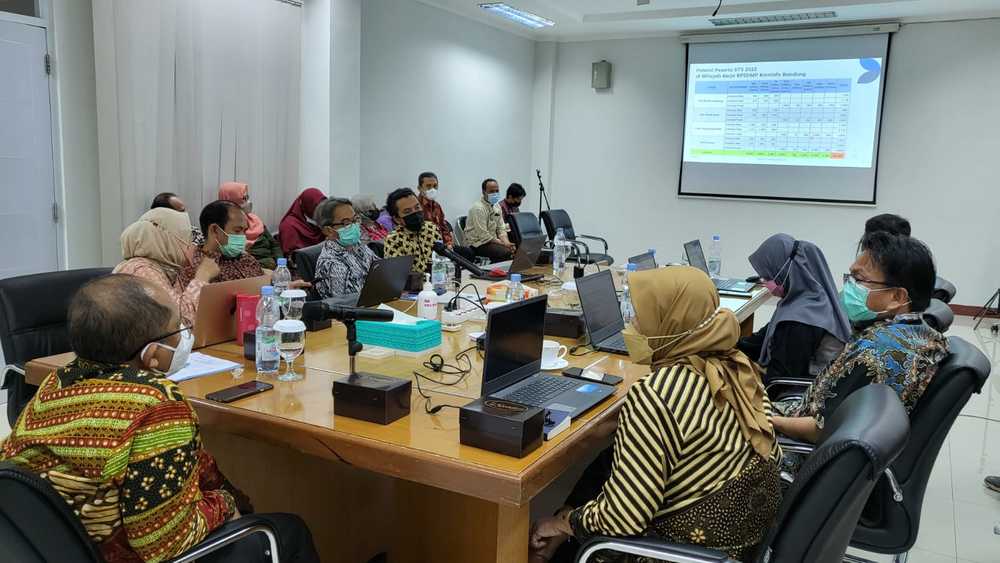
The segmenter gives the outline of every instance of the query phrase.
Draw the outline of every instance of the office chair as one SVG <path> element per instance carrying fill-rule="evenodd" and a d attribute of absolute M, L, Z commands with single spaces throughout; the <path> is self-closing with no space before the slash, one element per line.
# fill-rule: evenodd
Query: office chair
<path fill-rule="evenodd" d="M 905 410 L 894 391 L 885 385 L 869 385 L 854 393 L 828 418 L 816 452 L 805 460 L 792 487 L 785 494 L 775 522 L 752 561 L 775 563 L 832 563 L 841 561 L 858 518 L 878 477 L 903 449 L 909 432 L 909 424 Z M 673 544 L 650 538 L 623 538 L 595 537 L 582 545 L 575 561 L 586 562 L 597 552 L 608 550 L 677 563 L 719 563 L 731 561 L 725 553 L 693 545 Z"/>
<path fill-rule="evenodd" d="M 547 235 L 543 231 L 538 219 L 532 212 L 518 212 L 509 216 L 510 234 L 510 238 L 513 243 L 519 245 L 524 238 L 529 238 Z"/>
<path fill-rule="evenodd" d="M 465 239 L 464 232 L 466 227 L 467 221 L 467 216 L 459 216 L 458 221 L 457 228 L 454 229 L 454 233 L 455 243 L 461 246 L 465 246 Z"/>
<path fill-rule="evenodd" d="M 371 241 L 367 243 L 368 246 L 379 259 L 384 258 L 385 245 L 383 241 Z"/>
<path fill-rule="evenodd" d="M 295 263 L 297 272 L 303 280 L 311 283 L 315 281 L 315 271 L 317 262 L 325 243 L 321 243 L 294 251 L 292 255 Z M 308 295 L 307 300 L 315 300 L 321 298 L 314 288 L 309 288 L 307 291 Z"/>
<path fill-rule="evenodd" d="M 110 268 L 93 268 L 51 272 L 9 278 L 0 280 L 0 344 L 7 365 L 0 374 L 3 383 L 2 387 L 7 390 L 7 414 L 9 423 L 13 427 L 20 413 L 36 392 L 37 386 L 25 383 L 24 366 L 29 360 L 70 351 L 66 323 L 69 302 L 78 289 L 88 281 L 112 273 Z"/>
<path fill-rule="evenodd" d="M 0 505 L 0 560 L 24 563 L 41 563 L 63 561 L 102 563 L 103 559 L 81 523 L 67 503 L 46 480 L 9 462 L 0 463 L 0 498 L 5 499 Z M 277 534 L 268 521 L 249 515 L 227 523 L 209 534 L 203 541 L 181 556 L 173 559 L 168 563 L 188 563 L 214 552 L 232 543 L 256 533 L 263 533 L 271 546 L 269 552 L 272 563 L 280 563 Z"/>
<path fill-rule="evenodd" d="M 950 303 L 957 291 L 956 287 L 952 283 L 945 279 L 939 276 L 936 277 L 934 290 L 932 296 L 935 298 L 940 300 L 945 303 Z"/>
<path fill-rule="evenodd" d="M 590 235 L 578 234 L 574 230 L 571 219 L 566 211 L 562 209 L 542 211 L 541 216 L 549 239 L 554 241 L 557 234 L 558 229 L 562 228 L 565 236 L 572 246 L 573 252 L 568 259 L 569 261 L 584 264 L 604 263 L 610 266 L 615 260 L 608 254 L 608 245 L 606 240 L 600 237 Z M 592 253 L 587 244 L 579 239 L 594 240 L 603 244 L 603 253 Z"/>
<path fill-rule="evenodd" d="M 932 298 L 927 308 L 923 311 L 922 315 L 926 323 L 940 332 L 947 332 L 954 320 L 954 314 L 951 308 L 944 302 L 936 298 Z"/>

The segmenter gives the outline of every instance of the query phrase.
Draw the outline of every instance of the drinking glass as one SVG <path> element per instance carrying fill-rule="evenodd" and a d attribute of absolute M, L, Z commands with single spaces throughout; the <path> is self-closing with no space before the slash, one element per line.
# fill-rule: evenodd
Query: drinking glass
<path fill-rule="evenodd" d="M 302 312 L 306 299 L 307 295 L 305 291 L 301 289 L 290 289 L 282 292 L 281 296 L 282 307 L 282 311 L 286 319 L 296 320 L 300 320 L 302 316 Z"/>
<path fill-rule="evenodd" d="M 306 326 L 301 320 L 285 319 L 275 323 L 274 328 L 278 334 L 280 356 L 285 360 L 287 368 L 285 373 L 281 374 L 276 378 L 280 381 L 298 381 L 304 379 L 302 375 L 295 372 L 293 366 L 294 360 L 304 352 Z"/>

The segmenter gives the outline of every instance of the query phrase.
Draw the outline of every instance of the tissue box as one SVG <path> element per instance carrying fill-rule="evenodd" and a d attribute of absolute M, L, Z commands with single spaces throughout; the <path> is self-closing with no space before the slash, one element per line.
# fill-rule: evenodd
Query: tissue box
<path fill-rule="evenodd" d="M 410 352 L 420 352 L 439 346 L 441 342 L 441 325 L 439 321 L 433 320 L 421 320 L 413 324 L 407 324 L 392 322 L 356 321 L 357 337 L 359 342 L 368 345 Z"/>

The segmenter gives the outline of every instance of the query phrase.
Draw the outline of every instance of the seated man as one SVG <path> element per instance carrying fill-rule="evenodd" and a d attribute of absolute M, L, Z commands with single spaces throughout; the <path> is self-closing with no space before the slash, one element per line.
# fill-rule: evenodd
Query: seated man
<path fill-rule="evenodd" d="M 359 219 L 350 201 L 342 198 L 329 198 L 317 206 L 315 219 L 327 238 L 317 261 L 313 283 L 320 296 L 325 299 L 341 297 L 360 292 L 363 286 L 370 267 L 378 258 L 375 254 L 362 240 Z"/>
<path fill-rule="evenodd" d="M 501 198 L 499 183 L 495 179 L 489 178 L 484 180 L 481 186 L 482 193 L 480 198 L 469 211 L 464 232 L 466 242 L 473 250 L 476 255 L 489 258 L 493 263 L 510 259 L 516 247 L 509 241 L 499 205 Z"/>
<path fill-rule="evenodd" d="M 395 228 L 385 239 L 385 257 L 414 256 L 413 271 L 422 273 L 428 271 L 430 266 L 434 243 L 442 239 L 434 223 L 425 220 L 420 203 L 415 193 L 409 188 L 400 188 L 390 193 L 387 199 L 386 208 L 392 216 Z"/>
<path fill-rule="evenodd" d="M 936 373 L 938 364 L 949 353 L 945 337 L 925 323 L 920 313 L 928 306 L 934 286 L 935 268 L 930 250 L 917 239 L 879 231 L 867 235 L 862 243 L 863 251 L 852 266 L 850 276 L 841 295 L 841 301 L 856 332 L 841 354 L 819 375 L 802 398 L 776 402 L 777 409 L 787 416 L 774 417 L 774 426 L 779 432 L 796 439 L 815 443 L 828 413 L 832 413 L 851 392 L 870 383 L 884 383 L 896 390 L 907 412 L 911 411 Z"/>
<path fill-rule="evenodd" d="M 418 197 L 425 219 L 435 225 L 438 229 L 443 243 L 448 247 L 452 247 L 454 243 L 451 225 L 447 221 L 442 206 L 436 201 L 439 190 L 439 180 L 434 172 L 422 172 L 418 178 Z"/>
<path fill-rule="evenodd" d="M 171 209 L 184 213 L 187 213 L 186 205 L 177 194 L 170 192 L 163 192 L 154 196 L 150 209 L 164 208 Z M 204 242 L 204 237 L 201 231 L 197 225 L 192 225 L 191 229 L 192 243 L 196 245 L 202 245 Z"/>
<path fill-rule="evenodd" d="M 505 198 L 499 204 L 504 222 L 509 225 L 511 220 L 511 215 L 519 212 L 521 203 L 526 195 L 524 188 L 518 183 L 512 183 L 507 189 Z"/>
<path fill-rule="evenodd" d="M 182 325 L 176 303 L 162 287 L 132 275 L 114 274 L 83 285 L 68 308 L 68 337 L 77 359 L 46 377 L 3 445 L 3 459 L 43 476 L 71 506 L 106 561 L 159 561 L 183 555 L 215 529 L 251 509 L 245 497 L 220 474 L 212 457 L 202 447 L 197 417 L 177 385 L 166 378 L 184 366 L 193 343 L 191 329 Z M 280 534 L 282 561 L 319 561 L 308 529 L 298 516 L 286 514 L 259 515 L 273 523 Z M 255 534 L 199 561 L 265 561 L 266 540 Z"/>

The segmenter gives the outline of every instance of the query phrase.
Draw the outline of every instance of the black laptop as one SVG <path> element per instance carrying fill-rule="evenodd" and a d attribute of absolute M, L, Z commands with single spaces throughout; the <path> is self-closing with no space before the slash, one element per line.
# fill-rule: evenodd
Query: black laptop
<path fill-rule="evenodd" d="M 357 303 L 357 307 L 370 307 L 391 301 L 399 299 L 402 293 L 414 261 L 414 256 L 400 256 L 378 260 L 373 263 L 366 277 L 364 285 L 360 293 Z"/>
<path fill-rule="evenodd" d="M 631 257 L 628 259 L 628 263 L 636 264 L 636 270 L 641 271 L 655 269 L 658 267 L 655 259 L 655 253 L 649 250 L 648 252 Z"/>
<path fill-rule="evenodd" d="M 547 296 L 543 295 L 494 309 L 489 312 L 486 332 L 484 369 L 483 374 L 481 396 L 503 399 L 526 405 L 560 410 L 568 413 L 572 419 L 614 394 L 614 386 L 540 373 L 545 312 L 547 305 Z"/>
<path fill-rule="evenodd" d="M 536 265 L 546 240 L 544 235 L 523 238 L 511 262 L 503 262 L 492 265 L 490 269 L 506 271 L 506 275 L 498 276 L 490 275 L 488 270 L 482 279 L 497 280 L 509 279 L 509 275 L 513 273 L 522 273 L 522 283 L 542 279 L 542 274 L 523 274 L 523 272 L 532 268 Z"/>
<path fill-rule="evenodd" d="M 728 278 L 711 278 L 720 294 L 728 294 L 745 297 L 750 296 L 755 284 L 740 279 Z M 699 269 L 711 276 L 700 240 L 694 240 L 684 244 L 684 250 L 690 265 Z"/>
<path fill-rule="evenodd" d="M 585 322 L 592 347 L 599 351 L 624 355 L 629 355 L 621 332 L 625 326 L 610 270 L 605 270 L 576 280 L 576 285 Z"/>

